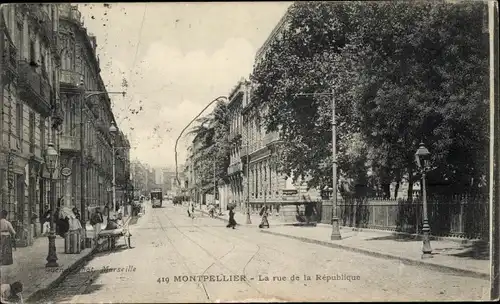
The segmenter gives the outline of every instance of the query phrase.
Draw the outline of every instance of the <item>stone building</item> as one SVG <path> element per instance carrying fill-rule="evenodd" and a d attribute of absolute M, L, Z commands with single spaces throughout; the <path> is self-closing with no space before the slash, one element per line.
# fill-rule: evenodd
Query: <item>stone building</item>
<path fill-rule="evenodd" d="M 0 104 L 1 108 L 0 125 L 0 155 L 0 192 L 1 208 L 9 211 L 9 219 L 17 232 L 17 246 L 31 245 L 34 237 L 39 236 L 41 227 L 39 219 L 49 201 L 48 193 L 51 186 L 43 158 L 48 142 L 52 141 L 57 147 L 58 141 L 51 127 L 58 127 L 62 118 L 60 114 L 58 81 L 59 75 L 58 38 L 56 34 L 59 26 L 57 4 L 5 4 L 0 9 L 0 81 Z M 59 175 L 57 169 L 53 177 L 57 179 Z"/>
<path fill-rule="evenodd" d="M 250 82 L 246 80 L 242 79 L 237 84 L 230 94 L 228 100 L 229 100 L 228 107 L 230 123 L 229 140 L 231 145 L 230 156 L 230 163 L 227 172 L 229 180 L 229 189 L 228 200 L 237 204 L 240 208 L 244 208 L 247 197 L 245 189 L 247 188 L 247 180 L 243 165 L 247 163 L 247 146 L 242 145 L 242 139 L 248 131 L 244 128 L 242 112 L 243 103 L 246 103 L 250 92 Z"/>
<path fill-rule="evenodd" d="M 127 137 L 123 132 L 119 131 L 116 137 L 115 142 L 115 163 L 116 200 L 116 204 L 118 207 L 125 206 L 129 201 L 130 196 L 131 198 L 131 193 L 128 193 L 133 190 L 133 186 L 130 180 L 130 143 Z"/>
<path fill-rule="evenodd" d="M 148 175 L 146 167 L 139 161 L 135 160 L 131 162 L 131 164 L 132 182 L 135 194 L 135 195 L 138 199 L 141 195 L 147 195 L 147 181 Z"/>
<path fill-rule="evenodd" d="M 100 64 L 96 52 L 96 38 L 87 32 L 77 6 L 69 4 L 59 4 L 60 25 L 59 32 L 61 63 L 61 102 L 65 115 L 64 123 L 60 131 L 61 142 L 60 149 L 62 166 L 71 169 L 71 175 L 61 178 L 62 190 L 64 199 L 63 204 L 70 207 L 76 206 L 78 209 L 108 205 L 112 206 L 112 159 L 113 155 L 111 143 L 113 138 L 109 131 L 110 126 L 115 120 L 111 107 L 111 102 L 100 74 Z M 118 132 L 116 142 L 126 141 L 122 133 Z M 80 142 L 83 134 L 83 158 Z M 122 171 L 117 170 L 117 177 Z M 83 188 L 82 185 L 82 170 L 83 172 Z"/>

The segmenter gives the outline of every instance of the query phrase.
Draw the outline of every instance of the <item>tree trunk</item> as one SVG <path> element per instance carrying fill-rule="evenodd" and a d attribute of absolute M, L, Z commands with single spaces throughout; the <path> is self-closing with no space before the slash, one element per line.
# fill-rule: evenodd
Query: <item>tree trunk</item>
<path fill-rule="evenodd" d="M 413 171 L 411 167 L 409 167 L 408 170 L 408 188 L 407 195 L 409 200 L 412 200 L 413 198 Z"/>
<path fill-rule="evenodd" d="M 396 183 L 394 193 L 394 199 L 397 199 L 398 195 L 398 193 L 400 185 L 400 181 L 398 180 Z"/>
<path fill-rule="evenodd" d="M 390 197 L 390 183 L 383 183 L 382 186 L 383 195 L 384 199 L 389 199 Z"/>

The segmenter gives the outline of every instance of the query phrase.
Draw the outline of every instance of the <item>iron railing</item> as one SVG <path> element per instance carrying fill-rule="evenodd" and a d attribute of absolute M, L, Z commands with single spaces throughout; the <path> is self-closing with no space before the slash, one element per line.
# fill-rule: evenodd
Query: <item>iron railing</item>
<path fill-rule="evenodd" d="M 423 215 L 423 204 L 421 200 L 373 200 L 367 199 L 359 200 L 341 200 L 337 206 L 337 212 L 339 216 L 341 225 L 352 227 L 377 229 L 420 234 L 422 229 Z M 489 207 L 487 198 L 483 196 L 460 195 L 460 196 L 428 197 L 428 216 L 432 235 L 457 237 L 474 239 L 479 238 L 487 238 L 489 229 L 489 220 L 488 213 Z M 331 202 L 324 201 L 321 210 L 321 222 L 331 224 L 332 207 Z"/>

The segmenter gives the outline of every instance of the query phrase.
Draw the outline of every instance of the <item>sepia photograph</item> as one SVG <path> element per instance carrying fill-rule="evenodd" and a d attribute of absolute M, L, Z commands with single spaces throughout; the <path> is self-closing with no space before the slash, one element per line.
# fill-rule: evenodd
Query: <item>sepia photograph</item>
<path fill-rule="evenodd" d="M 169 303 L 498 301 L 500 294 L 500 135 L 498 5 L 496 1 L 463 0 L 395 1 L 313 1 L 77 3 L 0 3 L 0 254 L 1 303 Z"/>

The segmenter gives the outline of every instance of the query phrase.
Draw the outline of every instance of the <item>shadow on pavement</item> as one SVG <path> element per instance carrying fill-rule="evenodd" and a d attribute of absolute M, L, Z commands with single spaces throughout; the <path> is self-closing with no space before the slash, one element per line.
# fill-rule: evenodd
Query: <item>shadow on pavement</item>
<path fill-rule="evenodd" d="M 103 270 L 90 270 L 85 267 L 78 269 L 68 275 L 61 283 L 38 294 L 24 303 L 52 303 L 71 302 L 76 297 L 80 295 L 89 294 L 93 293 L 101 289 L 103 285 L 91 285 L 103 272 Z"/>
<path fill-rule="evenodd" d="M 390 235 L 376 237 L 365 239 L 368 241 L 377 241 L 382 240 L 380 241 L 389 240 L 400 242 L 420 242 L 422 241 L 420 237 L 411 235 L 399 234 L 392 234 Z"/>
<path fill-rule="evenodd" d="M 109 250 L 105 249 L 101 249 L 101 250 L 95 253 L 94 253 L 93 257 L 100 257 L 105 256 L 116 253 L 121 252 L 127 250 L 131 250 L 135 248 L 131 247 L 133 248 L 126 248 L 128 247 L 124 244 L 119 244 L 121 245 L 115 245 L 117 246 L 113 249 Z"/>
<path fill-rule="evenodd" d="M 130 219 L 129 224 L 130 225 L 134 225 L 138 222 L 139 218 L 139 216 L 134 216 Z"/>
<path fill-rule="evenodd" d="M 463 247 L 463 251 L 458 253 L 450 254 L 448 255 L 452 256 L 466 258 L 470 258 L 480 260 L 489 260 L 490 256 L 488 255 L 490 254 L 489 249 L 489 243 L 481 240 L 474 243 L 470 245 L 464 245 Z"/>

